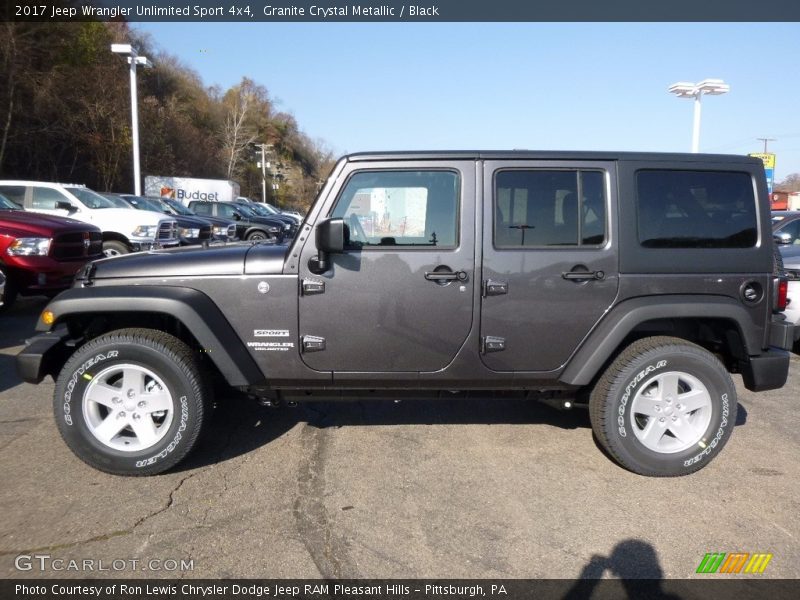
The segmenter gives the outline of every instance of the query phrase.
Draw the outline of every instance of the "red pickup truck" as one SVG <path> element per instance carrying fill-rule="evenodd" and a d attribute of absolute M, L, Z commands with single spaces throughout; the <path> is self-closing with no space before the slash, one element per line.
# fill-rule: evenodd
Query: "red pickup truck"
<path fill-rule="evenodd" d="M 0 194 L 0 281 L 5 280 L 5 284 L 0 286 L 0 313 L 12 305 L 18 294 L 52 296 L 69 287 L 75 274 L 87 261 L 102 258 L 102 234 L 99 228 L 70 218 L 27 212 Z"/>

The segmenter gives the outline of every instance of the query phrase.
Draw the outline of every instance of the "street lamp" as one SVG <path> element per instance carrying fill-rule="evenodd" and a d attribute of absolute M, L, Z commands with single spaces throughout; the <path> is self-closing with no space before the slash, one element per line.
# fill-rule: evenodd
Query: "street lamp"
<path fill-rule="evenodd" d="M 141 65 L 147 68 L 152 68 L 153 64 L 145 56 L 138 56 L 136 50 L 129 44 L 111 44 L 111 51 L 117 54 L 126 55 L 130 68 L 131 112 L 133 155 L 134 185 L 134 192 L 136 196 L 141 196 L 141 181 L 139 155 L 138 118 L 137 87 L 137 67 Z"/>
<path fill-rule="evenodd" d="M 701 110 L 701 99 L 704 94 L 711 95 L 721 95 L 730 91 L 730 86 L 726 84 L 720 79 L 706 79 L 698 83 L 680 82 L 671 85 L 668 89 L 669 92 L 675 94 L 680 98 L 694 98 L 694 115 L 692 145 L 692 152 L 695 153 L 699 152 L 699 141 Z"/>

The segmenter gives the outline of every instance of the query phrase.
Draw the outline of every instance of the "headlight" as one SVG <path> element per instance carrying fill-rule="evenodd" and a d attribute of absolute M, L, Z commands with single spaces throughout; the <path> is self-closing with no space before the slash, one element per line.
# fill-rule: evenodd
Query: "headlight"
<path fill-rule="evenodd" d="M 155 237 L 158 229 L 158 225 L 139 225 L 133 230 L 133 235 L 137 237 Z"/>
<path fill-rule="evenodd" d="M 186 238 L 198 238 L 200 234 L 200 228 L 184 228 L 180 227 L 178 231 L 180 236 Z"/>
<path fill-rule="evenodd" d="M 220 235 L 224 236 L 227 235 L 227 227 L 223 226 L 214 226 L 213 229 L 213 234 L 216 235 Z"/>
<path fill-rule="evenodd" d="M 7 249 L 7 253 L 12 256 L 45 256 L 48 254 L 51 241 L 51 238 L 17 238 Z"/>
<path fill-rule="evenodd" d="M 286 223 L 284 227 L 284 230 L 288 231 L 291 230 L 291 224 Z"/>
<path fill-rule="evenodd" d="M 277 227 L 272 226 L 274 227 L 268 227 L 267 230 L 270 233 L 276 234 L 280 232 L 280 229 Z"/>

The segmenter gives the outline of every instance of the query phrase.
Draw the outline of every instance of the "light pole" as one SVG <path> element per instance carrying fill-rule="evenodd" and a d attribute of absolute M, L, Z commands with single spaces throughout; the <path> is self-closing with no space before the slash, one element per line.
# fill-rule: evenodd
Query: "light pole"
<path fill-rule="evenodd" d="M 671 85 L 668 89 L 669 92 L 675 94 L 681 98 L 694 98 L 694 112 L 692 146 L 692 152 L 695 153 L 699 152 L 699 140 L 701 116 L 701 99 L 704 94 L 709 95 L 721 95 L 730 91 L 730 86 L 726 84 L 720 79 L 705 79 L 698 83 L 680 82 Z"/>
<path fill-rule="evenodd" d="M 274 146 L 271 144 L 265 144 L 256 144 L 256 148 L 260 148 L 261 154 L 261 159 L 260 164 L 262 171 L 262 202 L 266 203 L 266 170 L 269 165 L 266 161 L 266 152 Z"/>
<path fill-rule="evenodd" d="M 129 44 L 111 44 L 111 52 L 127 56 L 130 67 L 131 116 L 132 132 L 132 144 L 134 179 L 134 192 L 136 196 L 141 196 L 141 181 L 139 155 L 138 114 L 137 89 L 137 67 L 141 65 L 147 68 L 152 68 L 152 63 L 144 56 L 138 56 L 136 50 Z"/>

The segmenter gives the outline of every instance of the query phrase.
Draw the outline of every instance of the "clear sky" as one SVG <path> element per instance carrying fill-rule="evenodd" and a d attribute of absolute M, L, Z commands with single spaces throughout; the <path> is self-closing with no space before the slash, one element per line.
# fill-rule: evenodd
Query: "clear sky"
<path fill-rule="evenodd" d="M 246 76 L 267 87 L 280 109 L 294 114 L 305 133 L 325 141 L 335 153 L 375 150 L 432 149 L 493 149 L 689 151 L 691 143 L 693 102 L 666 93 L 673 82 L 720 78 L 732 86 L 729 95 L 704 97 L 700 151 L 741 154 L 764 151 L 759 137 L 777 138 L 768 148 L 776 154 L 776 182 L 800 169 L 800 23 L 733 24 L 477 23 L 342 23 L 136 23 L 134 28 L 150 34 L 158 48 L 178 57 L 200 75 L 206 85 L 231 86 Z"/>

